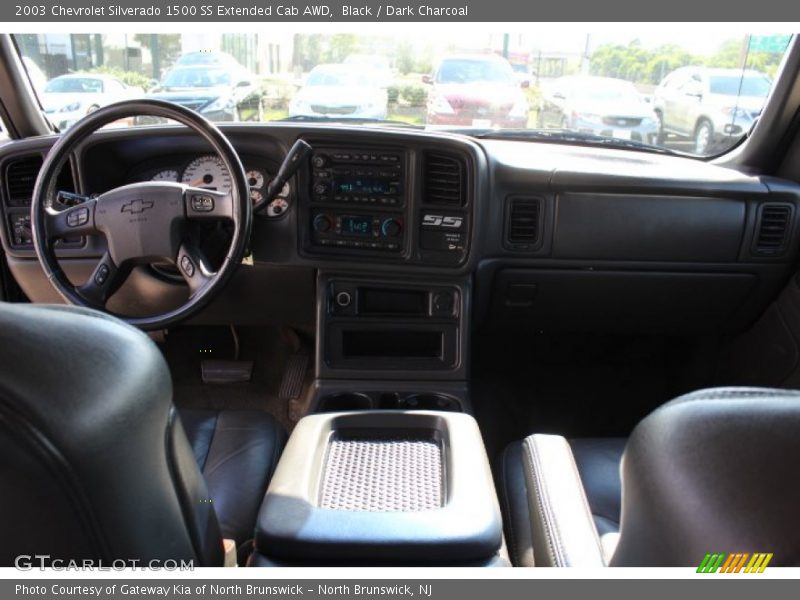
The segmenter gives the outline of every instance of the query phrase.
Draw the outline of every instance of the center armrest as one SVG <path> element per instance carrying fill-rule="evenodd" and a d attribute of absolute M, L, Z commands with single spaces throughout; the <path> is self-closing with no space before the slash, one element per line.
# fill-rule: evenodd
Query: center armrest
<path fill-rule="evenodd" d="M 423 564 L 427 563 L 450 564 L 491 559 L 497 555 L 502 545 L 501 517 L 490 469 L 478 427 L 473 418 L 459 413 L 372 411 L 355 413 L 333 413 L 308 416 L 300 421 L 292 434 L 275 471 L 260 512 L 255 542 L 257 552 L 275 561 Z"/>

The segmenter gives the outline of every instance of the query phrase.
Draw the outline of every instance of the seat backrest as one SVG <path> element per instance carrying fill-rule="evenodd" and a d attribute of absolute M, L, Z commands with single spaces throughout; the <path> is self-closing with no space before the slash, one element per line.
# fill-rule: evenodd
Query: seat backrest
<path fill-rule="evenodd" d="M 611 566 L 699 566 L 707 553 L 774 553 L 770 565 L 800 566 L 800 400 L 800 392 L 750 388 L 717 388 L 689 394 L 665 404 L 642 421 L 635 429 L 626 447 L 622 463 L 622 509 L 619 541 L 611 561 Z"/>
<path fill-rule="evenodd" d="M 195 566 L 222 566 L 225 557 L 218 523 L 203 480 L 171 400 L 172 390 L 168 369 L 157 347 L 146 335 L 116 319 L 97 312 L 71 307 L 0 304 L 0 469 L 0 532 L 0 566 L 11 566 L 19 556 L 49 555 L 51 559 L 90 559 L 110 561 L 192 561 Z"/>

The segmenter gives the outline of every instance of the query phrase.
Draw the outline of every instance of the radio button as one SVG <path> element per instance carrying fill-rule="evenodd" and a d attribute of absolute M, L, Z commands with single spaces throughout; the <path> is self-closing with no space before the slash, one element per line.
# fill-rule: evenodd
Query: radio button
<path fill-rule="evenodd" d="M 318 214 L 314 219 L 313 224 L 314 230 L 320 233 L 325 233 L 330 231 L 333 227 L 333 223 L 329 216 L 322 214 Z"/>
<path fill-rule="evenodd" d="M 381 226 L 381 233 L 386 237 L 397 237 L 402 231 L 402 226 L 401 222 L 394 218 L 390 218 L 384 220 Z"/>

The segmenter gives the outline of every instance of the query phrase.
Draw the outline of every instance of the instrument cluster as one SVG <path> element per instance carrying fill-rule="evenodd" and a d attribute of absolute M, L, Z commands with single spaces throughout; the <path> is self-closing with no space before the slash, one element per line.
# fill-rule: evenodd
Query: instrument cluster
<path fill-rule="evenodd" d="M 207 154 L 194 157 L 177 165 L 159 166 L 143 170 L 134 180 L 168 181 L 179 182 L 196 187 L 229 193 L 232 187 L 231 176 L 220 157 L 212 154 Z M 266 192 L 266 188 L 272 177 L 271 173 L 265 169 L 246 163 L 246 177 L 248 182 L 251 201 L 255 204 L 262 200 Z M 266 208 L 261 214 L 274 218 L 279 217 L 286 213 L 290 207 L 291 186 L 288 182 L 271 203 Z"/>

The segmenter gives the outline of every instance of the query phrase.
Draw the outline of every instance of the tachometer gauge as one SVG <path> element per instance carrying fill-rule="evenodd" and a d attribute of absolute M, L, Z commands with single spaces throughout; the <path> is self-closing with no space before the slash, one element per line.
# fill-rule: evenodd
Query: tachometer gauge
<path fill-rule="evenodd" d="M 262 201 L 263 197 L 263 194 L 257 189 L 251 189 L 250 192 L 250 198 L 253 204 L 257 204 L 257 203 Z"/>
<path fill-rule="evenodd" d="M 151 181 L 164 181 L 177 182 L 179 177 L 178 171 L 173 169 L 166 169 L 158 172 L 151 177 Z"/>
<path fill-rule="evenodd" d="M 246 174 L 248 185 L 252 188 L 262 188 L 264 184 L 264 174 L 257 170 L 249 170 Z"/>
<path fill-rule="evenodd" d="M 232 191 L 232 182 L 230 174 L 220 157 L 212 155 L 204 155 L 193 160 L 185 169 L 182 178 L 182 182 L 194 187 L 198 187 L 228 193 Z"/>
<path fill-rule="evenodd" d="M 279 216 L 283 214 L 287 211 L 289 206 L 287 201 L 284 199 L 279 197 L 272 201 L 267 207 L 266 212 L 267 216 L 271 217 L 275 217 Z"/>

